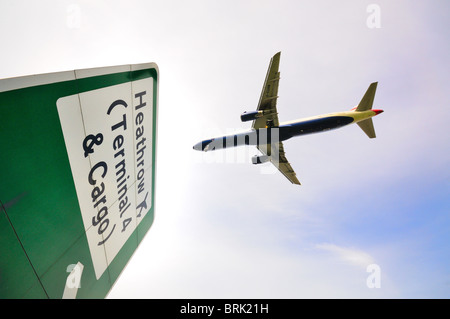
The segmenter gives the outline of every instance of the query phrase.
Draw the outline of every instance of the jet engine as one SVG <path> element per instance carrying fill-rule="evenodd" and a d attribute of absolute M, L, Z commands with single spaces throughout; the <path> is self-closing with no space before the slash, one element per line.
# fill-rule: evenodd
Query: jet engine
<path fill-rule="evenodd" d="M 242 114 L 241 115 L 241 121 L 244 122 L 254 120 L 258 118 L 263 116 L 263 111 L 255 111 L 251 112 L 245 112 Z"/>
<path fill-rule="evenodd" d="M 252 157 L 252 163 L 255 164 L 259 164 L 267 162 L 270 160 L 270 157 L 266 155 L 263 155 L 261 156 L 256 155 Z"/>

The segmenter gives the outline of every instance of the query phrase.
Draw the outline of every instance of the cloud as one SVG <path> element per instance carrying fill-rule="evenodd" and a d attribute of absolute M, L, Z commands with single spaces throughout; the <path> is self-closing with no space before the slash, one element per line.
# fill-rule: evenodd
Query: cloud
<path fill-rule="evenodd" d="M 334 244 L 326 243 L 322 243 L 324 244 L 319 244 L 315 245 L 316 249 L 328 252 L 341 261 L 347 264 L 364 267 L 365 269 L 368 265 L 376 263 L 373 257 L 367 253 L 363 251 L 353 248 L 341 247 Z"/>

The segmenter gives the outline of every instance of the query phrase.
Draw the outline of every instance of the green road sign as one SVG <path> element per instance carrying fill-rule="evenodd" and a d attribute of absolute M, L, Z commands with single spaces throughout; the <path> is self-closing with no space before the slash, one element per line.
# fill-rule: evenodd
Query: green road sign
<path fill-rule="evenodd" d="M 157 118 L 158 69 L 155 63 L 142 64 L 70 71 L 0 80 L 0 239 L 0 298 L 104 298 L 154 221 L 154 208 Z"/>

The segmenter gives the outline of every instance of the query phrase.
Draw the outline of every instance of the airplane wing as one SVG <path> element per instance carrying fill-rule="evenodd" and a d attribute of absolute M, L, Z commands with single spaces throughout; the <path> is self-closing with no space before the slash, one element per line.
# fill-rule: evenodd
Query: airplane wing
<path fill-rule="evenodd" d="M 272 145 L 272 149 L 268 144 L 267 147 L 263 147 L 257 146 L 258 150 L 264 154 L 270 156 L 271 162 L 290 182 L 294 184 L 301 185 L 301 184 L 297 178 L 295 172 L 288 161 L 285 155 L 284 148 L 281 141 L 276 145 Z M 278 153 L 278 156 L 275 155 Z M 275 153 L 274 152 L 275 149 Z"/>
<path fill-rule="evenodd" d="M 262 111 L 264 115 L 254 120 L 252 124 L 252 129 L 256 129 L 265 128 L 267 125 L 267 120 L 272 121 L 273 125 L 271 126 L 279 127 L 278 115 L 277 111 L 276 106 L 278 95 L 278 88 L 280 77 L 280 73 L 278 72 L 281 52 L 277 52 L 271 59 L 262 91 L 258 105 L 257 110 Z"/>
<path fill-rule="evenodd" d="M 278 114 L 276 106 L 278 95 L 278 87 L 280 78 L 279 65 L 281 52 L 277 52 L 271 59 L 257 109 L 257 111 L 263 111 L 263 116 L 254 120 L 252 124 L 252 129 L 259 129 L 267 127 L 267 122 L 271 120 L 273 128 L 279 126 Z M 270 146 L 271 145 L 260 147 L 258 144 L 257 148 L 264 154 L 270 156 L 272 163 L 291 183 L 301 185 L 295 173 L 290 164 L 286 158 L 283 145 L 281 141 Z M 277 152 L 279 156 L 275 156 Z"/>

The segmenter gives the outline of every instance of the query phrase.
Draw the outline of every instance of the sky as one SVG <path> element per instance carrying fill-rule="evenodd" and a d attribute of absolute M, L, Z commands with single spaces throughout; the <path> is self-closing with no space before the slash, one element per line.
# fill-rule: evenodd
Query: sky
<path fill-rule="evenodd" d="M 157 62 L 160 71 L 155 222 L 109 294 L 110 298 L 450 298 L 449 141 L 449 48 L 448 1 L 383 1 L 379 0 L 309 1 L 210 1 L 202 0 L 180 1 L 49 1 L 2 0 L 0 4 L 0 42 L 0 78 L 95 67 L 151 62 Z M 374 106 L 386 111 L 373 120 L 378 138 L 370 139 L 355 125 L 325 133 L 296 138 L 284 142 L 285 153 L 303 186 L 292 185 L 280 174 L 270 169 L 270 164 L 252 165 L 249 158 L 258 153 L 254 146 L 204 153 L 191 149 L 195 143 L 211 137 L 248 129 L 250 124 L 240 122 L 239 114 L 256 109 L 270 58 L 281 50 L 278 109 L 280 122 L 327 113 L 348 110 L 357 105 L 370 83 L 379 81 Z"/>

